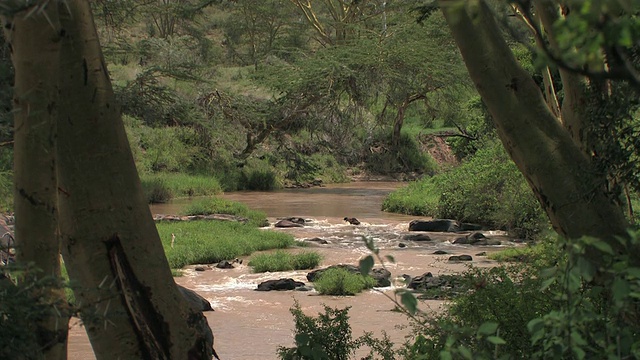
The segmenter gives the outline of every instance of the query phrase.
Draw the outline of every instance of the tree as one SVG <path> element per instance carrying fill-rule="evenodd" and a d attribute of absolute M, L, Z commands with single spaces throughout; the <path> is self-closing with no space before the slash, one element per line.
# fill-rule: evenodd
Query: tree
<path fill-rule="evenodd" d="M 211 359 L 213 337 L 204 315 L 183 297 L 173 279 L 154 223 L 143 195 L 120 114 L 111 86 L 88 1 L 68 0 L 63 2 L 24 3 L 5 12 L 5 28 L 13 31 L 12 48 L 16 48 L 13 59 L 16 70 L 16 102 L 24 108 L 15 119 L 21 130 L 16 135 L 17 144 L 15 154 L 16 169 L 29 169 L 30 183 L 20 174 L 16 183 L 16 212 L 18 230 L 28 224 L 41 228 L 17 232 L 22 252 L 32 249 L 38 250 L 35 265 L 47 271 L 59 257 L 58 234 L 70 280 L 78 286 L 74 290 L 79 309 L 97 358 L 154 359 Z M 32 130 L 37 142 L 31 145 L 22 140 L 22 129 L 31 130 L 31 122 L 38 120 L 44 125 Z M 11 26 L 30 20 L 30 26 Z M 59 211 L 57 223 L 55 217 L 56 201 Z M 22 125 L 20 116 L 27 116 Z M 36 170 L 30 162 L 40 165 Z M 34 14 L 44 15 L 33 19 Z"/>
<path fill-rule="evenodd" d="M 38 269 L 30 268 L 21 281 L 36 282 L 46 276 L 59 281 L 61 277 L 60 260 L 60 244 L 57 229 L 58 224 L 57 193 L 56 141 L 57 135 L 56 123 L 58 110 L 57 87 L 60 46 L 60 25 L 56 6 L 49 6 L 47 1 L 38 1 L 29 8 L 18 10 L 14 13 L 7 11 L 3 13 L 2 21 L 16 73 L 13 102 L 15 114 L 14 157 L 14 207 L 17 219 L 15 230 L 16 237 L 20 240 L 17 257 L 23 264 L 34 264 Z M 70 316 L 63 291 L 51 286 L 38 294 L 42 301 L 52 305 L 49 313 L 36 320 L 37 345 L 47 359 L 66 359 L 67 329 Z"/>
<path fill-rule="evenodd" d="M 587 84 L 596 84 L 597 78 L 571 72 L 563 73 L 562 81 L 565 97 L 560 114 L 555 114 L 548 105 L 540 89 L 527 72 L 519 65 L 506 42 L 490 8 L 485 1 L 463 2 L 455 0 L 440 0 L 439 4 L 460 50 L 472 80 L 493 118 L 499 137 L 511 157 L 525 177 L 537 198 L 548 215 L 554 228 L 560 235 L 572 239 L 587 235 L 605 240 L 614 248 L 620 248 L 615 236 L 626 236 L 626 230 L 629 225 L 620 207 L 616 205 L 607 189 L 607 176 L 596 168 L 592 154 L 582 141 L 587 129 L 582 123 L 589 119 L 583 111 Z M 553 1 L 533 1 L 546 27 L 549 44 L 553 46 L 559 35 L 552 32 L 551 20 L 546 15 L 560 16 L 560 6 Z M 521 9 L 528 12 L 529 8 L 525 7 Z"/>

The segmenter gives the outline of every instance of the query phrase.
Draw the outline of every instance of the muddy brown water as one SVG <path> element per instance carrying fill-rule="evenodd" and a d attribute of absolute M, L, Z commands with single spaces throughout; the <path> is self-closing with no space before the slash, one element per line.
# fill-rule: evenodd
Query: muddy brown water
<path fill-rule="evenodd" d="M 271 230 L 288 232 L 302 241 L 317 237 L 327 240 L 326 246 L 310 243 L 310 247 L 290 251 L 316 251 L 323 255 L 322 267 L 335 264 L 357 264 L 359 259 L 371 253 L 364 247 L 363 237 L 373 238 L 383 256 L 392 255 L 396 262 L 384 264 L 392 274 L 392 280 L 404 275 L 417 276 L 429 271 L 436 275 L 463 271 L 469 264 L 447 261 L 450 255 L 468 254 L 473 256 L 472 265 L 481 267 L 494 265 L 492 261 L 476 253 L 495 251 L 506 246 L 516 246 L 498 232 L 483 232 L 488 236 L 505 240 L 505 245 L 498 247 L 481 247 L 450 244 L 458 234 L 428 233 L 434 240 L 429 242 L 404 241 L 403 236 L 408 234 L 408 224 L 411 220 L 424 218 L 382 212 L 380 208 L 384 197 L 403 184 L 395 182 L 367 182 L 335 185 L 320 188 L 283 190 L 274 192 L 239 192 L 222 195 L 224 198 L 239 201 L 254 209 L 265 211 L 272 225 L 279 217 L 300 216 L 309 221 L 304 228 L 281 229 L 271 228 Z M 352 297 L 322 296 L 313 291 L 256 292 L 255 288 L 259 282 L 272 279 L 290 278 L 307 283 L 306 277 L 307 271 L 294 271 L 278 273 L 254 274 L 246 264 L 249 256 L 237 268 L 222 270 L 208 265 L 206 271 L 195 271 L 193 266 L 186 267 L 183 276 L 175 279 L 178 284 L 194 290 L 210 301 L 215 311 L 205 313 L 215 336 L 215 347 L 222 360 L 276 360 L 278 346 L 293 346 L 294 320 L 289 311 L 296 300 L 305 314 L 314 316 L 323 311 L 324 306 L 342 308 L 351 306 L 349 313 L 354 339 L 367 331 L 380 338 L 384 331 L 398 346 L 411 334 L 410 321 L 400 313 L 392 311 L 395 286 L 370 290 Z M 80 320 L 74 320 L 71 327 L 68 356 L 70 360 L 95 359 Z M 175 214 L 190 200 L 184 199 L 150 208 L 154 214 Z M 419 307 L 426 311 L 435 311 L 442 306 L 442 301 L 420 301 Z M 363 223 L 359 226 L 351 225 L 341 220 L 345 217 L 356 217 Z M 433 255 L 434 250 L 446 250 L 448 255 Z M 400 281 L 395 281 L 398 287 L 402 286 Z M 407 247 L 399 248 L 401 242 Z"/>

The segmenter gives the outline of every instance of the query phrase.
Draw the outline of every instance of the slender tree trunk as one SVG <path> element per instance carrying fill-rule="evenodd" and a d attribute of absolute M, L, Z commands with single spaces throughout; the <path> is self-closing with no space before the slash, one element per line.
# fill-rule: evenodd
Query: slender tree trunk
<path fill-rule="evenodd" d="M 416 101 L 421 100 L 426 98 L 426 96 L 422 94 L 414 94 L 406 97 L 403 101 L 398 107 L 394 121 L 394 126 L 392 134 L 392 147 L 397 150 L 399 145 L 402 127 L 404 122 L 406 110 L 410 104 Z"/>
<path fill-rule="evenodd" d="M 63 245 L 63 253 L 70 277 L 78 286 L 75 292 L 91 343 L 98 359 L 211 359 L 213 338 L 205 318 L 182 297 L 173 279 L 152 217 L 144 198 L 117 104 L 115 100 L 94 25 L 89 2 L 85 0 L 69 0 L 60 3 L 63 39 L 61 56 L 59 134 L 60 229 Z"/>
<path fill-rule="evenodd" d="M 467 7 L 455 6 L 459 1 L 440 0 L 440 5 L 465 62 L 471 77 L 494 119 L 500 138 L 511 157 L 525 177 L 537 198 L 547 213 L 556 231 L 567 238 L 575 238 L 587 235 L 608 240 L 615 249 L 619 246 L 614 236 L 626 236 L 627 223 L 620 208 L 612 204 L 604 191 L 605 180 L 595 173 L 587 156 L 549 109 L 538 87 L 525 70 L 520 67 L 503 38 L 493 16 L 483 0 Z"/>
<path fill-rule="evenodd" d="M 14 155 L 14 205 L 16 218 L 15 233 L 18 244 L 17 260 L 24 264 L 31 264 L 25 280 L 34 281 L 47 277 L 61 284 L 59 239 L 57 229 L 58 214 L 57 207 L 56 144 L 57 133 L 56 120 L 58 110 L 57 95 L 60 43 L 57 5 L 40 1 L 35 6 L 17 14 L 12 18 L 3 18 L 3 27 L 12 52 L 12 59 L 15 70 L 14 103 L 15 116 Z M 51 312 L 40 319 L 35 319 L 38 343 L 45 359 L 66 359 L 69 313 L 64 292 L 60 287 L 53 286 L 39 291 L 37 301 L 51 304 Z M 27 16 L 36 6 L 42 8 Z"/>

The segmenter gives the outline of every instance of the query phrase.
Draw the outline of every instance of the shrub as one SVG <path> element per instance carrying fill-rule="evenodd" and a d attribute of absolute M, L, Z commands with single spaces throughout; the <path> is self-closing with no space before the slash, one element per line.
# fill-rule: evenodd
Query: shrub
<path fill-rule="evenodd" d="M 241 203 L 224 199 L 213 197 L 210 198 L 195 200 L 184 208 L 181 213 L 185 215 L 199 215 L 224 214 L 233 215 L 249 219 L 249 224 L 259 227 L 267 226 L 268 224 L 265 213 L 260 211 L 250 209 L 245 205 Z"/>
<path fill-rule="evenodd" d="M 375 279 L 369 276 L 363 276 L 360 274 L 355 274 L 345 269 L 339 268 L 331 268 L 324 271 L 314 283 L 316 290 L 323 295 L 354 295 L 366 289 L 372 288 L 376 283 Z"/>
<path fill-rule="evenodd" d="M 293 254 L 282 251 L 277 251 L 273 253 L 257 254 L 251 258 L 248 264 L 249 266 L 253 267 L 253 271 L 257 273 L 264 272 L 272 272 L 294 270 L 313 269 L 319 264 L 322 258 L 320 254 L 313 252 L 305 252 L 297 254 Z"/>
<path fill-rule="evenodd" d="M 324 313 L 319 313 L 316 318 L 305 315 L 300 308 L 299 304 L 296 300 L 290 311 L 294 315 L 295 325 L 295 346 L 291 348 L 278 347 L 278 357 L 283 360 L 314 360 L 318 359 L 347 360 L 355 351 L 363 346 L 369 347 L 370 351 L 368 356 L 362 359 L 374 359 L 374 355 L 378 355 L 381 360 L 396 360 L 393 344 L 384 333 L 382 339 L 374 338 L 369 332 L 353 341 L 352 332 L 348 315 L 349 307 L 343 309 L 331 308 L 324 305 Z"/>
<path fill-rule="evenodd" d="M 141 179 L 142 188 L 146 199 L 148 203 L 165 203 L 173 198 L 173 194 L 171 190 L 163 179 L 157 178 L 145 179 Z"/>
<path fill-rule="evenodd" d="M 36 320 L 53 315 L 64 316 L 69 316 L 70 309 L 68 304 L 62 299 L 52 299 L 42 295 L 52 289 L 66 289 L 64 284 L 50 276 L 45 276 L 41 271 L 15 264 L 0 267 L 0 359 L 42 359 L 42 349 L 38 342 L 39 331 Z"/>
<path fill-rule="evenodd" d="M 528 358 L 533 349 L 527 327 L 529 321 L 552 310 L 557 303 L 549 289 L 545 291 L 540 290 L 543 281 L 538 275 L 540 268 L 518 264 L 501 266 L 488 269 L 471 268 L 464 273 L 464 278 L 470 291 L 460 293 L 452 299 L 445 313 L 434 316 L 427 315 L 415 324 L 416 338 L 403 351 L 406 359 L 440 358 L 441 352 L 467 351 L 474 354 L 474 359 L 497 359 L 506 354 L 508 359 Z M 490 336 L 499 336 L 500 340 L 493 338 L 488 340 Z M 496 343 L 492 340 L 501 343 L 498 350 Z"/>
<path fill-rule="evenodd" d="M 478 223 L 495 228 L 505 229 L 517 237 L 530 238 L 548 227 L 548 220 L 523 177 L 509 158 L 501 145 L 496 142 L 481 150 L 457 167 L 433 177 L 421 180 L 389 195 L 383 204 L 383 209 L 389 211 L 398 211 L 415 215 L 431 216 L 441 218 L 451 218 L 461 221 Z"/>
<path fill-rule="evenodd" d="M 366 164 L 368 170 L 373 173 L 381 174 L 385 174 L 401 172 L 416 172 L 421 173 L 434 174 L 438 167 L 434 159 L 427 153 L 420 151 L 418 144 L 414 137 L 402 132 L 400 137 L 398 148 L 394 150 L 391 145 L 391 135 L 387 133 L 379 133 L 372 142 L 372 147 L 377 147 L 380 151 L 371 152 L 370 147 L 366 147 L 363 160 Z"/>
<path fill-rule="evenodd" d="M 153 194 L 154 191 L 159 191 L 161 196 L 168 196 L 164 203 L 174 197 L 185 197 L 215 195 L 222 192 L 222 188 L 217 179 L 213 176 L 195 175 L 191 175 L 179 173 L 155 173 L 153 174 L 145 174 L 141 175 L 141 183 L 146 194 Z"/>
<path fill-rule="evenodd" d="M 274 169 L 267 160 L 253 159 L 249 159 L 240 173 L 240 176 L 238 182 L 238 190 L 251 190 L 266 191 L 276 189 L 281 187 L 277 174 Z"/>

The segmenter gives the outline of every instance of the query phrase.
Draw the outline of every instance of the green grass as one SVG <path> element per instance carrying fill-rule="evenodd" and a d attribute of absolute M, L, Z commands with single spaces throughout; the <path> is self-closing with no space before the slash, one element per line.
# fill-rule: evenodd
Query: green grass
<path fill-rule="evenodd" d="M 369 276 L 364 277 L 360 274 L 355 274 L 345 269 L 337 268 L 332 268 L 323 272 L 315 282 L 314 280 L 314 285 L 319 294 L 324 295 L 354 295 L 366 289 L 372 288 L 376 284 L 376 280 Z"/>
<path fill-rule="evenodd" d="M 199 215 L 222 214 L 227 214 L 242 217 L 249 219 L 249 224 L 258 227 L 266 226 L 268 223 L 265 213 L 260 211 L 250 209 L 245 205 L 241 203 L 219 198 L 214 197 L 210 198 L 195 200 L 184 208 L 181 212 L 184 215 Z"/>
<path fill-rule="evenodd" d="M 205 196 L 219 194 L 223 192 L 222 188 L 219 182 L 216 178 L 211 176 L 191 175 L 180 173 L 156 173 L 152 174 L 145 174 L 141 175 L 141 181 L 144 192 L 149 202 L 153 202 L 152 200 L 160 200 L 165 202 L 175 197 Z"/>
<path fill-rule="evenodd" d="M 158 223 L 157 226 L 169 264 L 171 268 L 181 268 L 189 264 L 208 263 L 215 263 L 220 261 L 248 255 L 256 251 L 286 248 L 294 245 L 294 238 L 290 235 L 279 232 L 262 230 L 250 225 L 235 222 L 215 221 L 192 221 L 187 222 Z M 171 233 L 175 234 L 174 248 L 171 248 Z"/>
<path fill-rule="evenodd" d="M 407 214 L 421 216 L 435 216 L 437 212 L 440 193 L 437 189 L 436 183 L 429 177 L 424 179 L 412 182 L 407 186 L 396 190 L 390 193 L 383 202 L 382 209 L 384 211 Z"/>
<path fill-rule="evenodd" d="M 312 269 L 319 265 L 322 259 L 321 255 L 315 252 L 304 252 L 297 254 L 293 254 L 282 251 L 278 251 L 271 253 L 257 254 L 250 259 L 248 265 L 252 267 L 254 272 L 258 273 L 265 272 L 271 272 L 295 270 Z"/>

